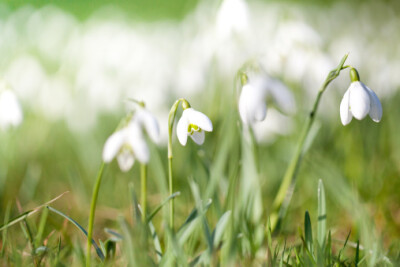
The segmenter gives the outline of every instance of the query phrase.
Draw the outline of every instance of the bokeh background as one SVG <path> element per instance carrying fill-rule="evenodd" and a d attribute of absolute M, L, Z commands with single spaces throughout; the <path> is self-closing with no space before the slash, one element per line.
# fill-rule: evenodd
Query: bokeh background
<path fill-rule="evenodd" d="M 16 200 L 26 211 L 66 191 L 70 192 L 53 205 L 86 226 L 92 187 L 100 164 L 103 145 L 120 120 L 133 106 L 127 99 L 132 98 L 144 101 L 149 109 L 156 114 L 162 130 L 162 142 L 153 147 L 149 173 L 149 200 L 152 207 L 167 196 L 165 173 L 167 161 L 166 147 L 168 111 L 176 98 L 185 97 L 197 109 L 208 115 L 214 123 L 214 131 L 206 136 L 206 144 L 200 148 L 190 143 L 186 149 L 174 141 L 177 188 L 183 193 L 178 202 L 178 212 L 183 218 L 194 205 L 186 178 L 192 176 L 203 190 L 207 185 L 207 167 L 218 156 L 219 143 L 237 122 L 235 76 L 238 69 L 250 60 L 259 62 L 269 75 L 284 82 L 296 98 L 296 113 L 284 114 L 271 104 L 265 121 L 255 127 L 261 171 L 260 187 L 264 209 L 267 214 L 294 149 L 298 135 L 319 88 L 329 71 L 337 65 L 344 54 L 349 53 L 348 63 L 357 68 L 363 82 L 376 92 L 383 105 L 383 119 L 378 125 L 368 118 L 343 127 L 338 114 L 340 101 L 350 82 L 347 70 L 330 85 L 321 103 L 312 142 L 302 165 L 290 208 L 283 229 L 288 237 L 296 235 L 297 228 L 301 226 L 305 209 L 316 217 L 316 192 L 318 179 L 324 179 L 328 201 L 328 226 L 338 239 L 344 239 L 351 229 L 353 241 L 361 236 L 361 240 L 378 241 L 384 251 L 398 250 L 400 233 L 400 93 L 400 1 L 216 1 L 153 1 L 4 1 L 0 3 L 0 77 L 12 87 L 22 107 L 23 121 L 19 126 L 0 129 L 0 221 L 3 220 L 6 204 L 12 203 L 12 215 L 17 215 Z M 139 166 L 135 165 L 130 173 L 121 173 L 115 161 L 107 168 L 99 199 L 97 224 L 114 227 L 116 215 L 129 213 L 128 181 L 139 186 Z M 233 143 L 226 153 L 229 163 L 221 176 L 218 187 L 222 200 L 228 184 L 229 169 L 241 163 L 228 158 L 238 152 Z M 59 219 L 48 217 L 55 230 L 63 227 Z M 71 239 L 84 240 L 77 234 L 70 234 Z M 15 238 L 20 229 L 15 227 Z M 94 232 L 102 237 L 102 231 Z"/>

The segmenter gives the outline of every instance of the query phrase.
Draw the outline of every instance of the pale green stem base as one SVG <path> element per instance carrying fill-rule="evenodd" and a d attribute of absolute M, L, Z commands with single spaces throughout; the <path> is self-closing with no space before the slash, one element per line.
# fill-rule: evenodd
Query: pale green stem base
<path fill-rule="evenodd" d="M 86 254 L 87 252 L 86 259 L 86 267 L 89 267 L 91 264 L 91 251 L 92 241 L 91 243 L 93 233 L 93 229 L 95 213 L 96 206 L 97 202 L 98 194 L 103 174 L 105 163 L 103 162 L 100 167 L 97 177 L 96 182 L 93 189 L 92 199 L 91 202 L 89 219 L 88 230 L 87 241 L 87 245 Z"/>
<path fill-rule="evenodd" d="M 172 232 L 174 231 L 174 200 L 173 197 L 170 201 L 169 220 L 169 225 Z M 172 157 L 169 157 L 168 160 L 168 164 L 169 170 L 168 175 L 169 173 L 169 195 L 172 195 L 173 193 L 173 186 L 172 167 Z"/>
<path fill-rule="evenodd" d="M 276 197 L 273 203 L 273 212 L 270 217 L 272 231 L 274 231 L 279 224 L 281 219 L 283 218 L 285 214 L 291 198 L 293 191 L 294 182 L 298 172 L 304 152 L 304 145 L 314 121 L 322 94 L 323 94 L 327 87 L 335 78 L 339 76 L 341 70 L 342 70 L 350 66 L 344 66 L 344 62 L 346 61 L 348 55 L 346 54 L 342 59 L 340 63 L 336 69 L 331 71 L 328 75 L 320 89 L 317 96 L 312 109 L 308 117 L 301 134 L 296 148 L 295 153 L 287 169 L 280 187 Z"/>
<path fill-rule="evenodd" d="M 145 225 L 146 224 L 147 214 L 147 165 L 145 164 L 141 164 L 141 196 L 142 214 L 142 221 Z"/>

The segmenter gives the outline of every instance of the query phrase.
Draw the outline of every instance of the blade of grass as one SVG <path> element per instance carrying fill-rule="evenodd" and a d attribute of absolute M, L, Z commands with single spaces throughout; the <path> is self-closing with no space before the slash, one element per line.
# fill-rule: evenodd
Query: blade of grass
<path fill-rule="evenodd" d="M 326 217 L 327 219 L 326 210 L 326 204 L 324 186 L 322 181 L 320 178 L 318 186 L 318 215 L 317 232 L 317 236 L 318 242 L 322 250 L 325 242 L 326 230 Z"/>
<path fill-rule="evenodd" d="M 313 254 L 313 244 L 312 229 L 311 222 L 310 218 L 309 213 L 307 210 L 305 213 L 304 227 L 305 233 L 305 242 L 308 249 L 311 254 Z"/>
<path fill-rule="evenodd" d="M 63 217 L 69 221 L 74 225 L 87 237 L 87 232 L 80 224 L 70 217 L 60 211 L 49 206 L 47 206 L 48 209 L 53 212 Z M 103 261 L 105 257 L 102 251 L 98 246 L 96 242 L 92 239 L 91 238 L 91 242 L 94 247 L 99 258 Z"/>
<path fill-rule="evenodd" d="M 217 247 L 219 244 L 221 240 L 225 230 L 231 217 L 231 211 L 226 211 L 221 217 L 217 223 L 217 224 L 212 234 L 213 243 L 214 247 Z"/>
<path fill-rule="evenodd" d="M 147 218 L 147 222 L 149 223 L 157 213 L 161 210 L 164 205 L 168 203 L 168 201 L 169 201 L 174 198 L 180 196 L 181 193 L 179 192 L 180 191 L 176 192 L 171 195 L 160 204 Z"/>
<path fill-rule="evenodd" d="M 0 231 L 1 231 L 23 220 L 34 214 L 43 208 L 57 200 L 63 196 L 65 194 L 69 192 L 67 191 L 66 191 L 55 198 L 43 204 L 32 210 L 24 212 L 1 226 L 0 227 Z"/>
<path fill-rule="evenodd" d="M 0 252 L 1 258 L 4 256 L 5 247 L 7 243 L 7 228 L 3 231 L 2 236 L 2 247 Z M 4 220 L 4 226 L 8 220 L 9 221 L 10 214 L 11 210 L 11 204 L 12 203 L 8 202 L 6 208 Z"/>
<path fill-rule="evenodd" d="M 38 247 L 40 244 L 41 243 L 44 230 L 45 227 L 48 214 L 48 209 L 43 209 L 41 218 L 39 223 L 39 227 L 35 238 L 35 245 Z"/>

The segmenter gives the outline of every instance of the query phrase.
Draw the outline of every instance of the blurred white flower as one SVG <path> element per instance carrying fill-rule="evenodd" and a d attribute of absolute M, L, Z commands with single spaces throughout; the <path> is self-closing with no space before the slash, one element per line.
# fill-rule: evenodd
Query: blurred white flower
<path fill-rule="evenodd" d="M 204 131 L 211 132 L 213 128 L 211 120 L 204 114 L 191 108 L 188 108 L 183 111 L 182 116 L 178 122 L 177 127 L 177 136 L 180 143 L 184 146 L 186 145 L 188 135 L 192 138 L 194 142 L 200 145 L 204 143 L 205 135 Z"/>
<path fill-rule="evenodd" d="M 361 120 L 368 114 L 374 122 L 380 122 L 382 115 L 382 107 L 380 102 L 376 94 L 369 88 L 359 81 L 355 81 L 351 83 L 348 89 L 345 93 L 341 102 L 340 107 L 340 115 L 342 124 L 345 125 L 349 124 L 351 122 L 353 115 L 356 119 Z"/>
<path fill-rule="evenodd" d="M 159 128 L 158 123 L 153 115 L 148 111 L 141 107 L 134 115 L 128 125 L 112 134 L 107 140 L 103 149 L 103 161 L 107 163 L 111 162 L 115 156 L 117 159 L 120 169 L 125 172 L 129 170 L 133 166 L 135 159 L 137 159 L 144 164 L 148 163 L 150 155 L 149 149 L 144 137 L 142 128 L 144 127 L 150 138 L 155 142 L 157 142 L 159 138 Z"/>
<path fill-rule="evenodd" d="M 224 0 L 221 5 L 218 11 L 216 24 L 218 36 L 222 37 L 222 39 L 229 37 L 233 33 L 241 33 L 245 31 L 248 27 L 248 14 L 249 12 L 247 3 L 243 0 Z"/>
<path fill-rule="evenodd" d="M 15 127 L 21 124 L 23 117 L 22 110 L 17 98 L 13 92 L 10 89 L 9 90 L 3 82 L 0 86 L 0 126 L 3 130 L 7 130 L 11 126 Z"/>
<path fill-rule="evenodd" d="M 244 124 L 252 124 L 258 121 L 262 121 L 265 119 L 267 110 L 266 101 L 267 87 L 264 79 L 258 78 L 253 81 L 246 84 L 242 88 L 239 100 L 239 113 L 242 120 Z"/>
<path fill-rule="evenodd" d="M 266 118 L 267 108 L 266 100 L 269 95 L 281 110 L 286 113 L 293 113 L 296 108 L 295 101 L 293 95 L 283 83 L 278 80 L 267 77 L 256 76 L 254 79 L 250 79 L 248 83 L 243 86 L 242 89 L 239 100 L 239 114 L 244 124 L 254 124 L 255 122 L 262 121 Z"/>

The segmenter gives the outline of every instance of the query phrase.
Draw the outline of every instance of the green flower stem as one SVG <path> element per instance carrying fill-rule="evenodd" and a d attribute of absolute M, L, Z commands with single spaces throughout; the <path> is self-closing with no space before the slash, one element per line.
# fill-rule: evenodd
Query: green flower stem
<path fill-rule="evenodd" d="M 173 184 L 172 167 L 172 157 L 170 157 L 168 158 L 169 176 L 169 195 L 172 195 L 173 193 Z M 170 207 L 169 222 L 170 228 L 173 229 L 174 227 L 174 199 L 171 199 L 170 202 Z"/>
<path fill-rule="evenodd" d="M 102 162 L 97 177 L 95 185 L 94 185 L 92 197 L 90 209 L 89 223 L 88 227 L 87 244 L 87 246 L 86 267 L 89 267 L 91 264 L 91 251 L 92 241 L 93 229 L 95 213 L 98 195 L 103 174 L 105 164 L 106 163 Z"/>
<path fill-rule="evenodd" d="M 179 98 L 181 99 L 176 100 L 172 107 L 171 108 L 169 115 L 168 124 L 168 166 L 169 170 L 168 173 L 169 177 L 168 181 L 169 185 L 169 195 L 173 195 L 173 185 L 172 164 L 173 155 L 172 148 L 172 139 L 173 127 L 177 111 L 180 103 L 182 102 L 182 107 L 183 109 L 190 108 L 190 104 L 183 98 Z M 171 199 L 170 204 L 169 225 L 171 230 L 173 231 L 174 227 L 174 199 Z"/>
<path fill-rule="evenodd" d="M 311 111 L 304 126 L 303 130 L 301 134 L 296 148 L 295 153 L 287 169 L 272 207 L 273 212 L 270 217 L 271 223 L 271 227 L 272 231 L 276 230 L 279 226 L 282 219 L 285 215 L 292 196 L 296 178 L 301 162 L 302 158 L 304 154 L 304 145 L 314 121 L 317 111 L 321 97 L 324 92 L 328 86 L 333 80 L 339 76 L 341 70 L 350 67 L 348 66 L 343 66 L 348 56 L 347 53 L 342 59 L 338 67 L 330 72 L 321 87 L 319 91 Z"/>
<path fill-rule="evenodd" d="M 142 221 L 145 225 L 146 223 L 147 205 L 147 165 L 145 164 L 141 164 L 141 196 L 142 214 Z"/>

